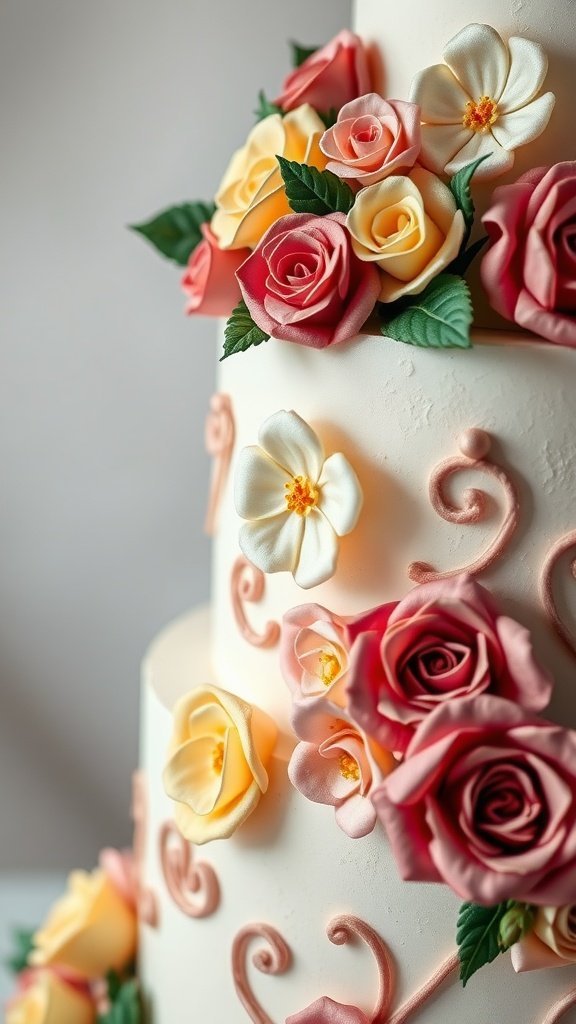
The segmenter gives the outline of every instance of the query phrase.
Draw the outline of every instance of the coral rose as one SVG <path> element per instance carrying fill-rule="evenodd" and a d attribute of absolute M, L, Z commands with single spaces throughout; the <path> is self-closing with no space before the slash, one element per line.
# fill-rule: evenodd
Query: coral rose
<path fill-rule="evenodd" d="M 217 208 L 211 222 L 211 227 L 221 249 L 254 248 L 271 225 L 290 211 L 277 156 L 323 169 L 327 161 L 319 147 L 319 141 L 326 127 L 311 106 L 305 104 L 285 116 L 271 115 L 254 126 L 244 146 L 235 153 L 223 178 L 215 198 Z"/>
<path fill-rule="evenodd" d="M 235 275 L 238 268 L 251 252 L 247 249 L 224 250 L 220 248 L 213 232 L 207 224 L 202 224 L 203 239 L 190 256 L 187 268 L 182 278 L 182 287 L 187 297 L 186 311 L 189 315 L 196 314 L 211 316 L 228 316 L 240 299 L 240 291 Z"/>
<path fill-rule="evenodd" d="M 343 214 L 334 213 L 323 216 L 308 214 L 294 214 L 284 217 L 270 228 L 255 251 L 242 266 L 237 274 L 243 296 L 253 318 L 261 329 L 276 338 L 320 349 L 350 339 L 359 331 L 373 310 L 379 291 L 379 277 L 376 269 L 359 259 L 352 249 Z"/>
<path fill-rule="evenodd" d="M 277 731 L 274 722 L 263 712 L 229 693 L 214 686 L 204 686 L 184 695 L 176 705 L 169 757 L 163 776 L 166 792 L 175 803 L 175 822 L 183 836 L 197 845 L 216 839 L 229 837 L 253 811 L 268 786 L 267 766 L 273 751 Z"/>
<path fill-rule="evenodd" d="M 364 186 L 376 183 L 390 175 L 408 172 L 414 165 L 418 157 L 421 144 L 420 110 L 417 105 L 397 100 L 385 100 L 377 94 L 370 93 L 347 104 L 340 110 L 337 121 L 322 137 L 319 145 L 328 160 L 327 169 L 344 179 L 351 179 Z"/>
<path fill-rule="evenodd" d="M 52 971 L 37 971 L 29 984 L 9 1002 L 6 1009 L 5 1024 L 94 1024 L 96 1017 L 95 1005 L 87 992 L 83 992 L 78 986 L 68 984 Z"/>
<path fill-rule="evenodd" d="M 526 713 L 510 701 L 484 694 L 474 699 L 447 702 L 430 715 L 417 731 L 402 762 L 371 795 L 378 813 L 386 828 L 400 872 L 405 879 L 446 882 L 462 899 L 489 906 L 511 899 L 538 905 L 564 905 L 574 899 L 576 871 L 576 808 L 573 797 L 576 785 L 576 733 Z"/>
<path fill-rule="evenodd" d="M 347 30 L 343 30 L 325 46 L 314 53 L 288 75 L 284 82 L 281 93 L 274 102 L 285 111 L 290 111 L 304 102 L 310 104 L 317 110 L 327 112 L 333 108 L 338 109 L 351 100 L 369 91 L 371 85 L 367 51 L 360 37 Z"/>
<path fill-rule="evenodd" d="M 62 967 L 77 973 L 80 977 L 91 980 L 103 977 L 110 970 L 121 972 L 134 957 L 136 951 L 137 925 L 135 913 L 104 871 L 98 869 L 91 873 L 76 871 L 69 876 L 68 891 L 53 907 L 45 923 L 34 936 L 34 948 L 30 958 L 31 965 L 41 967 Z"/>
<path fill-rule="evenodd" d="M 553 343 L 576 347 L 576 162 L 571 161 L 529 172 L 513 184 L 501 186 L 495 190 L 492 205 L 482 219 L 490 238 L 490 244 L 481 264 L 481 277 L 491 304 L 501 315 Z"/>
<path fill-rule="evenodd" d="M 509 699 L 531 711 L 541 711 L 550 699 L 552 680 L 534 659 L 529 632 L 521 625 L 501 613 L 489 592 L 466 575 L 452 579 L 417 586 L 398 605 L 387 605 L 350 625 L 350 631 L 357 635 L 352 648 L 348 687 L 349 708 L 352 718 L 383 746 L 401 752 L 405 751 L 418 725 L 441 704 L 489 692 Z"/>
<path fill-rule="evenodd" d="M 539 907 L 535 915 L 533 927 L 530 933 L 512 947 L 511 956 L 513 966 L 517 973 L 550 967 L 568 966 L 576 964 L 576 903 L 559 907 Z"/>
<path fill-rule="evenodd" d="M 418 294 L 457 257 L 465 234 L 464 218 L 449 188 L 434 174 L 420 167 L 415 167 L 409 176 L 393 176 L 361 190 L 347 218 L 347 226 L 351 234 L 354 251 L 361 260 L 373 263 L 381 270 L 380 302 L 392 302 L 403 296 Z"/>

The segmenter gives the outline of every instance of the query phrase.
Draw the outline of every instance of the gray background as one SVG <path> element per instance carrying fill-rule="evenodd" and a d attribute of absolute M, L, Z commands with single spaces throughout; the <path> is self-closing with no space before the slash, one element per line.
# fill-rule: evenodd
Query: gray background
<path fill-rule="evenodd" d="M 102 844 L 127 840 L 130 776 L 137 758 L 139 660 L 153 634 L 173 616 L 209 595 L 209 546 L 201 531 L 209 469 L 201 436 L 216 363 L 215 323 L 184 318 L 178 269 L 160 259 L 124 227 L 177 200 L 211 197 L 233 151 L 248 133 L 259 87 L 273 97 L 289 64 L 288 37 L 307 44 L 326 41 L 350 20 L 350 0 L 292 0 L 285 2 L 221 0 L 0 0 L 0 258 L 0 870 L 91 867 Z"/>

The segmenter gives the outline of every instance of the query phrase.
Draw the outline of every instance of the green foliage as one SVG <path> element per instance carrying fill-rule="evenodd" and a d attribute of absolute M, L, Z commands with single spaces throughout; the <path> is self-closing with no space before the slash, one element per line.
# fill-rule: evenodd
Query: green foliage
<path fill-rule="evenodd" d="M 202 240 L 201 225 L 210 221 L 215 210 L 214 204 L 197 201 L 184 203 L 163 210 L 148 221 L 140 224 L 129 225 L 131 229 L 145 237 L 156 249 L 166 257 L 181 266 L 186 265 L 190 255 Z"/>
<path fill-rule="evenodd" d="M 110 1002 L 110 1008 L 106 1013 L 98 1015 L 98 1024 L 141 1024 L 142 1018 L 142 1009 L 137 981 L 132 979 L 122 982 L 116 975 L 112 974 L 108 976 L 108 994 Z"/>
<path fill-rule="evenodd" d="M 294 212 L 315 214 L 320 216 L 335 212 L 348 213 L 354 204 L 354 193 L 348 184 L 329 171 L 321 171 L 312 166 L 288 160 L 283 157 L 277 156 L 289 203 Z"/>
<path fill-rule="evenodd" d="M 251 347 L 257 346 L 268 340 L 270 336 L 260 329 L 254 322 L 245 302 L 241 300 L 232 313 L 226 325 L 225 332 L 224 354 L 221 358 L 220 362 L 236 353 L 245 351 Z"/>
<path fill-rule="evenodd" d="M 500 926 L 510 904 L 506 901 L 490 908 L 466 902 L 461 906 L 458 918 L 456 938 L 460 956 L 460 978 L 464 987 L 476 971 L 493 960 L 504 951 L 500 941 Z"/>
<path fill-rule="evenodd" d="M 442 274 L 433 280 L 422 293 L 393 304 L 395 314 L 385 319 L 387 306 L 380 306 L 382 320 L 381 331 L 383 335 L 413 346 L 433 348 L 471 348 L 470 329 L 472 318 L 472 307 L 469 290 L 462 278 L 449 274 Z"/>
<path fill-rule="evenodd" d="M 13 947 L 12 952 L 6 963 L 9 970 L 16 974 L 24 970 L 28 965 L 28 961 L 29 955 L 34 947 L 33 938 L 35 930 L 19 928 L 14 928 L 12 933 Z"/>
<path fill-rule="evenodd" d="M 291 41 L 290 46 L 291 47 L 292 61 L 293 68 L 298 68 L 311 56 L 320 48 L 316 46 L 309 47 L 301 45 L 294 41 Z"/>
<path fill-rule="evenodd" d="M 258 108 L 254 111 L 257 121 L 261 121 L 270 116 L 276 114 L 283 115 L 283 110 L 278 106 L 274 104 L 267 99 L 263 90 L 261 90 L 258 95 Z"/>
<path fill-rule="evenodd" d="M 327 112 L 318 112 L 318 115 L 323 122 L 326 129 L 330 128 L 336 123 L 338 116 L 338 111 L 335 107 L 331 107 Z"/>
<path fill-rule="evenodd" d="M 478 167 L 487 159 L 490 154 L 486 154 L 467 165 L 456 173 L 449 182 L 449 187 L 454 197 L 458 209 L 462 211 L 467 229 L 467 240 L 474 221 L 475 209 L 471 191 L 471 183 L 474 175 Z"/>

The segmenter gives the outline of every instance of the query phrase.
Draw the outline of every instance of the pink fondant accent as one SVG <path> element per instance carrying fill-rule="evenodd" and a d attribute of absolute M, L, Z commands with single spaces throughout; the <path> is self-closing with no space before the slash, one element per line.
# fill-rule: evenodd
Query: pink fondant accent
<path fill-rule="evenodd" d="M 387 1024 L 403 1024 L 426 1003 L 442 984 L 446 980 L 457 971 L 459 964 L 459 955 L 456 951 L 445 960 L 422 987 L 399 1008 L 390 1018 Z"/>
<path fill-rule="evenodd" d="M 143 880 L 143 870 L 148 822 L 146 784 L 144 774 L 140 771 L 135 771 L 132 778 L 132 816 L 134 824 L 133 847 L 133 858 L 132 865 L 138 915 L 139 920 L 153 928 L 158 927 L 159 919 L 157 898 L 153 890 L 145 886 Z"/>
<path fill-rule="evenodd" d="M 234 615 L 241 634 L 248 643 L 259 648 L 267 648 L 275 646 L 278 642 L 280 637 L 280 627 L 278 623 L 272 620 L 267 622 L 262 633 L 256 632 L 249 623 L 244 609 L 244 602 L 256 603 L 262 599 L 264 592 L 265 577 L 263 572 L 257 568 L 241 554 L 233 564 L 231 576 L 231 598 Z"/>
<path fill-rule="evenodd" d="M 486 551 L 470 564 L 442 572 L 425 562 L 412 562 L 408 569 L 408 578 L 417 583 L 425 583 L 449 578 L 464 573 L 478 575 L 490 567 L 501 555 L 516 530 L 519 520 L 519 504 L 515 486 L 505 470 L 487 459 L 489 448 L 489 435 L 478 428 L 472 428 L 463 433 L 459 440 L 459 445 L 462 455 L 444 460 L 433 471 L 429 485 L 429 493 L 431 504 L 438 515 L 449 523 L 468 525 L 479 523 L 485 514 L 487 503 L 486 493 L 476 488 L 468 488 L 464 491 L 462 507 L 454 506 L 445 493 L 444 488 L 449 479 L 457 472 L 475 468 L 495 478 L 502 486 L 505 498 L 505 510 L 500 530 Z"/>
<path fill-rule="evenodd" d="M 212 396 L 205 426 L 205 444 L 207 452 L 213 459 L 213 465 L 209 496 L 204 528 L 207 535 L 213 536 L 216 530 L 218 514 L 229 471 L 232 453 L 235 441 L 235 423 L 231 399 L 227 394 L 217 393 Z"/>
<path fill-rule="evenodd" d="M 164 879 L 170 896 L 183 913 L 190 917 L 199 918 L 210 916 L 218 907 L 220 900 L 220 888 L 216 874 L 212 866 L 205 862 L 195 862 L 193 858 L 193 847 L 181 834 L 173 822 L 169 821 L 161 827 L 159 839 L 160 859 Z"/>
<path fill-rule="evenodd" d="M 374 1024 L 387 1024 L 393 995 L 394 977 L 393 963 L 390 952 L 387 946 L 377 933 L 367 924 L 353 915 L 341 915 L 330 922 L 327 929 L 327 935 L 331 942 L 337 945 L 343 945 L 354 941 L 354 938 L 359 938 L 367 944 L 375 959 L 379 974 L 379 990 L 377 1004 L 369 1020 Z"/>
<path fill-rule="evenodd" d="M 553 572 L 560 559 L 572 549 L 576 549 L 576 531 L 573 531 L 560 539 L 554 544 L 546 558 L 541 571 L 540 582 L 540 595 L 543 606 L 555 630 L 572 654 L 576 656 L 576 642 L 564 624 L 558 612 L 553 594 L 552 581 Z M 576 581 L 576 557 L 571 562 L 570 568 L 572 576 Z"/>
<path fill-rule="evenodd" d="M 543 1024 L 556 1024 L 563 1017 L 567 1010 L 576 1005 L 576 988 L 568 992 L 552 1006 L 542 1023 Z"/>
<path fill-rule="evenodd" d="M 274 1024 L 258 1002 L 253 993 L 247 975 L 246 963 L 249 946 L 254 939 L 262 939 L 267 943 L 267 947 L 257 949 L 252 958 L 253 965 L 262 973 L 275 975 L 284 973 L 291 964 L 291 951 L 281 935 L 272 927 L 262 923 L 256 923 L 243 927 L 235 937 L 232 949 L 232 971 L 236 991 L 240 1000 L 253 1024 Z"/>

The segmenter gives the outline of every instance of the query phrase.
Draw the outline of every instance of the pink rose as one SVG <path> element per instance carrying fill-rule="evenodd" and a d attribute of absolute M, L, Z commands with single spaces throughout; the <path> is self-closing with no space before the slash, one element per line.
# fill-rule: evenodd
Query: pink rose
<path fill-rule="evenodd" d="M 379 816 L 385 825 L 401 875 L 405 879 L 446 882 L 462 899 L 491 906 L 509 898 L 538 905 L 559 905 L 573 902 L 576 891 L 576 805 L 573 797 L 576 787 L 576 733 L 530 715 L 508 700 L 484 694 L 469 700 L 457 700 L 438 707 L 417 730 L 403 762 L 371 795 Z"/>
<path fill-rule="evenodd" d="M 350 644 L 350 639 L 346 621 L 317 604 L 307 604 L 293 608 L 284 615 L 281 638 L 280 659 L 283 676 L 292 693 L 295 703 L 306 705 L 321 700 L 324 705 L 328 699 L 334 707 L 344 708 L 347 702 L 345 692 Z"/>
<path fill-rule="evenodd" d="M 369 613 L 348 628 L 356 637 L 352 648 L 348 687 L 349 709 L 352 719 L 384 747 L 399 752 L 405 751 L 418 725 L 439 705 L 488 692 L 507 698 L 531 711 L 541 711 L 550 699 L 552 680 L 534 660 L 529 632 L 515 621 L 501 614 L 489 593 L 468 576 L 416 586 L 398 605 L 388 605 Z"/>
<path fill-rule="evenodd" d="M 327 112 L 333 108 L 338 109 L 349 101 L 369 91 L 371 86 L 367 51 L 360 37 L 344 29 L 333 40 L 310 56 L 301 66 L 293 70 L 284 81 L 281 94 L 274 102 L 285 111 L 290 111 L 307 102 L 318 111 Z"/>
<path fill-rule="evenodd" d="M 414 165 L 421 149 L 420 107 L 414 104 L 396 100 L 385 100 L 377 94 L 371 93 L 349 102 L 340 110 L 336 124 L 325 132 L 320 142 L 320 149 L 329 159 L 327 169 L 344 179 L 352 179 L 365 186 L 378 182 L 392 174 L 408 173 Z"/>
<path fill-rule="evenodd" d="M 540 168 L 524 175 L 514 184 L 501 186 L 494 191 L 492 206 L 482 218 L 491 241 L 482 262 L 481 275 L 490 303 L 500 314 L 553 343 L 576 347 L 576 161 L 559 163 L 549 168 Z"/>
<path fill-rule="evenodd" d="M 320 998 L 303 1010 L 289 1016 L 284 1024 L 369 1024 L 369 1020 L 365 1013 L 356 1007 L 335 1002 L 330 998 L 325 996 Z"/>
<path fill-rule="evenodd" d="M 320 349 L 350 339 L 359 331 L 374 308 L 380 289 L 379 273 L 373 265 L 361 260 L 354 254 L 343 214 L 334 213 L 323 216 L 294 214 L 283 217 L 270 227 L 255 250 L 238 271 L 237 276 L 245 301 L 255 322 L 263 331 L 277 338 Z"/>
<path fill-rule="evenodd" d="M 217 240 L 208 224 L 202 224 L 203 239 L 190 256 L 187 269 L 182 278 L 182 287 L 188 298 L 186 310 L 188 314 L 200 314 L 210 316 L 228 316 L 240 299 L 240 292 L 235 273 L 250 253 L 250 249 L 223 250 L 219 248 Z"/>
<path fill-rule="evenodd" d="M 138 889 L 136 866 L 132 850 L 127 849 L 120 851 L 114 848 L 104 848 L 101 852 L 99 858 L 99 867 L 105 872 L 109 879 L 128 905 L 135 910 L 137 905 Z"/>

